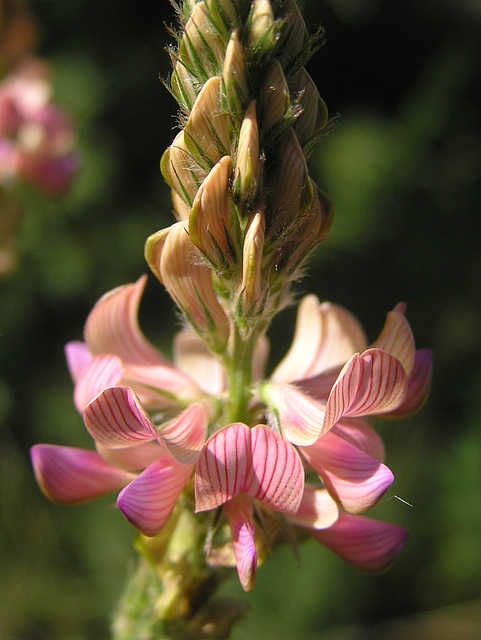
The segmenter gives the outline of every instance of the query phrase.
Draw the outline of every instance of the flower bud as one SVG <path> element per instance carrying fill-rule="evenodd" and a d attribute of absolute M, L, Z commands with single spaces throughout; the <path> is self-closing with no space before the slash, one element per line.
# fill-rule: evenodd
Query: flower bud
<path fill-rule="evenodd" d="M 242 300 L 242 305 L 244 316 L 252 312 L 253 308 L 259 305 L 262 301 L 266 293 L 263 289 L 262 280 L 262 273 L 261 269 L 264 246 L 265 220 L 263 212 L 258 210 L 251 216 L 246 230 L 243 247 L 242 272 L 242 277 L 240 293 Z"/>
<path fill-rule="evenodd" d="M 179 60 L 174 64 L 174 69 L 171 78 L 171 89 L 174 97 L 185 112 L 189 113 L 196 99 L 201 87 L 200 83 L 191 76 L 184 65 Z"/>
<path fill-rule="evenodd" d="M 239 40 L 239 30 L 237 29 L 232 33 L 227 46 L 222 77 L 224 83 L 226 100 L 226 110 L 235 116 L 243 113 L 248 97 L 248 90 L 244 57 L 244 52 Z"/>
<path fill-rule="evenodd" d="M 246 112 L 240 131 L 235 170 L 233 188 L 235 198 L 241 201 L 250 201 L 255 197 L 259 181 L 260 168 L 259 153 L 259 139 L 256 112 L 256 102 L 252 100 Z"/>
<path fill-rule="evenodd" d="M 225 43 L 212 21 L 204 1 L 200 1 L 195 5 L 185 26 L 184 33 L 179 49 L 179 59 L 189 72 L 197 79 L 205 81 L 210 77 L 219 73 L 221 69 L 225 51 Z"/>
<path fill-rule="evenodd" d="M 303 215 L 312 204 L 313 196 L 313 188 L 308 173 L 305 157 L 295 134 L 292 129 L 288 129 L 282 140 L 279 150 L 279 156 L 278 165 L 273 182 L 270 186 L 272 196 L 266 209 L 266 233 L 270 242 L 285 241 L 287 233 L 299 216 Z"/>
<path fill-rule="evenodd" d="M 209 345 L 212 350 L 217 353 L 223 352 L 226 346 L 229 334 L 229 325 L 225 314 L 217 299 L 213 288 L 211 270 L 202 263 L 200 254 L 189 238 L 186 222 L 177 222 L 167 229 L 163 229 L 148 238 L 145 249 L 146 260 L 153 272 L 163 285 L 196 331 Z"/>
<path fill-rule="evenodd" d="M 289 87 L 293 104 L 297 104 L 299 108 L 299 114 L 294 126 L 294 130 L 301 146 L 326 126 L 328 117 L 327 108 L 324 102 L 321 98 L 315 84 L 310 76 L 303 67 L 289 80 Z"/>
<path fill-rule="evenodd" d="M 279 58 L 282 65 L 287 71 L 291 71 L 292 67 L 295 67 L 296 58 L 302 57 L 303 52 L 310 49 L 310 42 L 305 23 L 300 13 L 295 0 L 285 0 L 283 3 L 283 12 L 285 16 L 285 21 L 281 31 L 278 45 L 280 53 Z"/>
<path fill-rule="evenodd" d="M 195 102 L 185 128 L 185 143 L 195 161 L 201 166 L 208 171 L 222 156 L 230 154 L 230 143 L 228 127 L 228 115 L 221 111 L 220 98 L 220 91 L 221 78 L 217 76 L 210 78 L 204 85 Z"/>
<path fill-rule="evenodd" d="M 269 54 L 276 44 L 277 32 L 279 25 L 274 19 L 271 3 L 269 0 L 252 0 L 251 4 L 251 8 L 247 23 L 248 27 L 248 43 L 256 55 L 262 57 Z"/>
<path fill-rule="evenodd" d="M 278 60 L 274 59 L 271 63 L 259 92 L 259 109 L 262 131 L 268 131 L 276 124 L 282 122 L 288 112 L 290 107 L 289 88 L 281 66 Z"/>
<path fill-rule="evenodd" d="M 160 165 L 161 172 L 164 178 L 169 185 L 190 207 L 198 189 L 207 172 L 202 170 L 194 160 L 192 155 L 185 142 L 185 136 L 184 131 L 180 131 L 175 138 L 171 146 L 167 148 L 162 157 Z"/>
<path fill-rule="evenodd" d="M 214 266 L 221 274 L 234 265 L 236 260 L 235 244 L 232 238 L 232 233 L 229 206 L 229 183 L 232 165 L 230 156 L 224 156 L 213 168 L 202 184 L 196 195 L 189 218 L 189 231 L 190 239 L 202 253 L 208 262 Z"/>

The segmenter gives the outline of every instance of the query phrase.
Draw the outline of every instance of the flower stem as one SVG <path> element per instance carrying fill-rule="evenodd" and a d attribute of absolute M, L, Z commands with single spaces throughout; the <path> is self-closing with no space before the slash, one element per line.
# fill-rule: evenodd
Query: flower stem
<path fill-rule="evenodd" d="M 251 395 L 252 369 L 252 362 L 257 336 L 257 332 L 249 332 L 248 336 L 244 338 L 244 333 L 235 323 L 232 339 L 232 355 L 226 367 L 229 399 L 226 417 L 229 423 L 241 421 L 246 423 L 248 405 Z"/>

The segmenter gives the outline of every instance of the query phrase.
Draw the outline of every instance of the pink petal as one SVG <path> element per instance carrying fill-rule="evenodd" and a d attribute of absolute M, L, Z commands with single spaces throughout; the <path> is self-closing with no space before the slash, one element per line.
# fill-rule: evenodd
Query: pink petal
<path fill-rule="evenodd" d="M 296 445 L 305 446 L 309 445 L 316 441 L 321 434 L 324 417 L 324 406 L 291 385 L 266 383 L 261 386 L 259 391 L 262 401 L 267 405 L 270 423 L 280 431 L 285 439 Z"/>
<path fill-rule="evenodd" d="M 252 591 L 254 583 L 257 566 L 257 553 L 255 545 L 255 527 L 253 517 L 253 507 L 250 499 L 240 496 L 224 504 L 224 511 L 227 517 L 231 531 L 235 557 L 239 579 L 244 590 L 248 592 Z"/>
<path fill-rule="evenodd" d="M 119 489 L 129 483 L 135 476 L 111 465 L 100 457 L 96 452 L 76 448 L 53 445 L 39 444 L 31 448 L 31 458 L 36 479 L 43 493 L 50 499 L 56 502 L 74 504 L 85 502 Z"/>
<path fill-rule="evenodd" d="M 202 394 L 197 384 L 187 376 L 170 365 L 145 366 L 129 364 L 125 366 L 124 385 L 132 387 L 143 403 L 150 409 L 161 409 L 179 404 L 179 398 L 186 400 L 198 398 Z"/>
<path fill-rule="evenodd" d="M 87 319 L 84 332 L 85 340 L 89 350 L 93 355 L 112 354 L 119 356 L 124 363 L 128 363 L 148 366 L 168 363 L 161 353 L 150 344 L 141 331 L 138 322 L 138 311 L 141 297 L 147 281 L 147 277 L 143 276 L 135 283 L 126 285 L 115 289 L 104 295 L 95 305 Z"/>
<path fill-rule="evenodd" d="M 85 343 L 78 341 L 71 341 L 65 345 L 65 353 L 68 369 L 73 381 L 77 382 L 83 367 L 93 358 L 88 349 Z"/>
<path fill-rule="evenodd" d="M 77 410 L 82 413 L 88 404 L 100 393 L 106 388 L 114 386 L 120 382 L 124 371 L 121 360 L 118 357 L 110 355 L 104 355 L 92 358 L 82 369 L 74 390 L 74 403 Z"/>
<path fill-rule="evenodd" d="M 319 529 L 323 529 L 331 526 L 339 518 L 339 509 L 337 504 L 326 489 L 317 489 L 309 485 L 305 485 L 301 502 L 297 513 L 289 516 L 289 520 L 295 524 L 308 528 Z"/>
<path fill-rule="evenodd" d="M 396 409 L 403 401 L 407 391 L 407 380 L 405 372 L 400 362 L 386 352 L 378 349 L 369 349 L 360 355 L 356 354 L 346 363 L 330 393 L 326 406 L 325 418 L 321 433 L 325 433 L 342 417 L 352 417 L 385 413 Z"/>
<path fill-rule="evenodd" d="M 119 449 L 110 448 L 96 442 L 96 450 L 102 458 L 111 464 L 119 468 L 129 471 L 136 471 L 143 470 L 151 464 L 165 452 L 165 448 L 157 442 L 143 442 L 143 443 Z"/>
<path fill-rule="evenodd" d="M 383 441 L 376 431 L 369 426 L 362 418 L 350 418 L 339 421 L 331 430 L 330 432 L 339 436 L 368 455 L 381 462 L 385 459 L 385 449 Z"/>
<path fill-rule="evenodd" d="M 387 569 L 400 553 L 408 539 L 408 534 L 405 530 L 398 526 L 358 516 L 342 513 L 337 522 L 327 529 L 318 531 L 312 530 L 311 535 L 320 542 L 347 562 L 364 572 L 373 573 L 379 573 Z"/>
<path fill-rule="evenodd" d="M 177 367 L 195 381 L 201 389 L 210 394 L 216 394 L 225 390 L 225 372 L 220 362 L 208 348 L 205 342 L 190 328 L 183 330 L 176 335 L 174 341 L 174 362 Z"/>
<path fill-rule="evenodd" d="M 326 402 L 330 392 L 342 369 L 341 365 L 312 377 L 300 379 L 295 382 L 296 387 L 314 399 L 320 401 Z"/>
<path fill-rule="evenodd" d="M 241 490 L 274 510 L 290 514 L 295 514 L 299 507 L 304 488 L 304 471 L 301 459 L 295 448 L 278 434 L 265 425 L 258 425 L 251 430 L 252 464 L 244 486 Z"/>
<path fill-rule="evenodd" d="M 184 464 L 191 464 L 195 463 L 204 444 L 206 436 L 207 426 L 207 417 L 204 410 L 200 404 L 192 404 L 174 419 L 159 429 L 158 433 L 166 447 L 175 459 Z"/>
<path fill-rule="evenodd" d="M 386 322 L 380 335 L 376 341 L 370 347 L 377 348 L 385 351 L 399 360 L 403 366 L 407 376 L 409 376 L 413 366 L 415 354 L 415 347 L 414 338 L 410 326 L 403 313 L 404 309 L 404 305 L 399 305 L 395 309 L 387 314 Z"/>
<path fill-rule="evenodd" d="M 163 528 L 171 514 L 176 502 L 189 478 L 194 465 L 184 465 L 178 462 L 166 452 L 146 469 L 134 480 L 120 492 L 117 501 L 118 506 L 132 525 L 145 535 L 154 536 Z"/>
<path fill-rule="evenodd" d="M 414 365 L 411 374 L 408 379 L 408 387 L 407 394 L 403 402 L 398 408 L 386 415 L 387 418 L 396 417 L 396 418 L 410 415 L 420 409 L 426 400 L 430 390 L 432 373 L 432 352 L 426 348 L 416 351 Z"/>
<path fill-rule="evenodd" d="M 88 405 L 83 414 L 85 426 L 96 442 L 111 448 L 129 447 L 142 442 L 156 439 L 157 433 L 155 428 L 147 413 L 143 410 L 139 400 L 131 389 L 124 387 L 113 387 L 104 390 L 99 396 Z"/>
<path fill-rule="evenodd" d="M 333 497 L 337 498 L 345 510 L 354 513 L 362 513 L 374 505 L 382 496 L 392 483 L 394 479 L 392 472 L 384 465 L 331 432 L 326 434 L 313 445 L 302 449 L 303 454 L 322 480 Z"/>
<path fill-rule="evenodd" d="M 232 498 L 242 491 L 251 462 L 252 455 L 251 444 L 251 430 L 245 425 L 241 423 L 233 423 L 213 434 L 202 449 L 197 463 L 195 477 L 195 498 L 196 512 L 214 509 Z"/>
<path fill-rule="evenodd" d="M 329 303 L 320 304 L 315 296 L 305 296 L 299 306 L 294 339 L 291 347 L 286 356 L 274 371 L 271 379 L 277 382 L 287 382 L 314 376 L 337 365 L 341 365 L 356 352 L 366 348 L 366 340 L 363 330 L 354 316 L 340 306 Z"/>

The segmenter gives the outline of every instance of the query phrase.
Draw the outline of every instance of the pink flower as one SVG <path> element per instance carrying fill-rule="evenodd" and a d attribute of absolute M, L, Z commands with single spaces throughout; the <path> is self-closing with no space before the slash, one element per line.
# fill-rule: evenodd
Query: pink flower
<path fill-rule="evenodd" d="M 67 359 L 75 384 L 75 403 L 96 446 L 96 453 L 51 445 L 36 445 L 31 452 L 38 483 L 49 498 L 66 503 L 80 502 L 119 489 L 118 505 L 128 520 L 145 535 L 153 536 L 164 527 L 183 489 L 192 497 L 197 513 L 222 509 L 222 515 L 208 538 L 207 558 L 212 564 L 235 565 L 243 588 L 252 589 L 259 557 L 268 550 L 280 521 L 303 529 L 347 561 L 365 571 L 381 571 L 393 562 L 408 537 L 402 528 L 359 516 L 373 506 L 391 485 L 394 475 L 383 463 L 384 449 L 381 439 L 367 422 L 369 416 L 397 417 L 416 410 L 423 403 L 429 389 L 431 354 L 424 350 L 417 351 L 401 304 L 389 313 L 380 337 L 368 348 L 361 327 L 349 312 L 329 303 L 319 304 L 316 298 L 308 295 L 300 304 L 294 340 L 289 352 L 268 381 L 261 379 L 267 346 L 260 341 L 256 362 L 250 412 L 255 418 L 251 425 L 240 422 L 225 425 L 222 416 L 226 400 L 224 370 L 198 337 L 186 329 L 176 337 L 174 365 L 149 343 L 138 328 L 137 313 L 145 279 L 112 291 L 96 304 L 85 324 L 85 342 L 67 344 Z M 225 531 L 229 531 L 231 543 L 225 544 Z"/>
<path fill-rule="evenodd" d="M 79 166 L 79 155 L 73 149 L 75 139 L 72 125 L 64 112 L 51 103 L 51 88 L 46 65 L 33 58 L 22 65 L 15 73 L 4 79 L 0 85 L 0 183 L 7 187 L 22 179 L 51 195 L 62 194 L 70 188 L 73 177 Z"/>

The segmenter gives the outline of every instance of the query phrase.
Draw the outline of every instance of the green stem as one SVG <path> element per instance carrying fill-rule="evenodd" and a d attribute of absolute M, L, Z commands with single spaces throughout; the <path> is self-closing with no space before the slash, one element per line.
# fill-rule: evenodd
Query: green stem
<path fill-rule="evenodd" d="M 249 333 L 248 337 L 244 337 L 242 332 L 237 325 L 235 325 L 232 342 L 232 354 L 230 360 L 226 365 L 226 370 L 228 382 L 228 386 L 229 402 L 226 417 L 228 422 L 247 421 L 247 414 L 248 404 L 251 397 L 252 367 L 254 348 L 257 338 L 257 332 L 253 331 Z"/>

